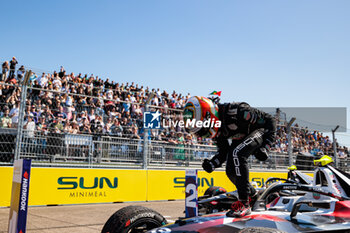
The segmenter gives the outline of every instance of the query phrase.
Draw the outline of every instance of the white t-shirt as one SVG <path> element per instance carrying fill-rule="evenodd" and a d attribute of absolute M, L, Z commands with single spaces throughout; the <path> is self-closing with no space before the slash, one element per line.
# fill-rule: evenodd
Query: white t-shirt
<path fill-rule="evenodd" d="M 19 109 L 20 108 L 14 108 L 16 107 L 12 108 L 9 114 L 10 117 L 13 113 L 14 115 L 12 117 L 12 123 L 18 123 Z"/>
<path fill-rule="evenodd" d="M 69 95 L 66 100 L 66 105 L 68 106 L 72 106 L 73 102 L 72 104 L 72 99 Z"/>
<path fill-rule="evenodd" d="M 131 102 L 136 102 L 136 98 L 133 96 L 131 96 L 130 99 Z"/>
<path fill-rule="evenodd" d="M 38 81 L 40 86 L 42 87 L 46 87 L 47 86 L 48 78 L 45 76 L 41 76 L 39 80 Z"/>
<path fill-rule="evenodd" d="M 55 89 L 57 86 L 57 88 L 61 88 L 62 84 L 60 80 L 60 79 L 57 78 L 52 82 Z"/>
<path fill-rule="evenodd" d="M 34 121 L 30 121 L 32 122 L 28 122 L 26 125 L 26 130 L 28 137 L 34 137 L 35 123 Z"/>

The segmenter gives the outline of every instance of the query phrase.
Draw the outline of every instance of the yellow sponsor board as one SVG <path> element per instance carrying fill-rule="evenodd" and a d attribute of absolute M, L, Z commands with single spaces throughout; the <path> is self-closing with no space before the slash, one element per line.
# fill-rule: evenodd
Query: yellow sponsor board
<path fill-rule="evenodd" d="M 154 200 L 185 199 L 185 171 L 175 171 L 161 170 L 157 171 L 153 170 L 148 170 L 148 183 L 147 200 Z M 224 188 L 228 191 L 233 191 L 237 189 L 227 177 L 224 171 L 217 171 L 209 174 L 203 171 L 199 171 L 197 183 L 198 183 L 198 196 L 203 195 L 206 189 L 211 186 L 219 186 Z M 254 181 L 260 186 L 270 177 L 274 177 L 287 178 L 287 172 L 283 173 L 277 172 L 250 172 L 250 181 Z"/>
<path fill-rule="evenodd" d="M 70 204 L 93 203 L 139 201 L 168 200 L 175 199 L 185 199 L 184 187 L 185 183 L 185 170 L 137 170 L 91 169 L 53 168 L 32 168 L 31 175 L 29 198 L 29 205 L 49 205 Z M 217 171 L 210 174 L 203 171 L 198 171 L 198 195 L 203 195 L 206 189 L 210 186 L 218 186 L 223 187 L 229 191 L 235 190 L 235 186 L 228 179 L 224 171 Z M 0 196 L 0 206 L 10 206 L 10 200 L 13 170 L 11 167 L 0 167 L 0 185 L 1 189 Z M 283 173 L 271 172 L 250 172 L 250 181 L 255 181 L 259 185 L 265 182 L 268 177 L 277 177 L 286 178 L 287 172 Z"/>
<path fill-rule="evenodd" d="M 29 197 L 29 205 L 47 205 L 70 204 L 93 203 L 114 202 L 137 201 L 145 201 L 146 197 L 147 175 L 145 170 L 121 170 L 99 169 L 82 169 L 60 168 L 32 168 Z M 10 206 L 10 201 L 12 177 L 12 168 L 0 168 L 2 193 L 0 191 L 0 206 Z"/>
<path fill-rule="evenodd" d="M 147 197 L 149 201 L 156 200 L 185 199 L 185 171 L 153 170 L 148 170 L 148 188 Z M 220 171 L 214 172 L 210 174 L 199 170 L 198 175 L 198 195 L 202 195 L 209 186 L 218 186 L 225 187 L 230 190 L 234 187 L 227 177 L 225 173 Z"/>
<path fill-rule="evenodd" d="M 120 170 L 98 169 L 80 169 L 58 168 L 34 168 L 32 172 L 29 201 L 30 205 L 55 204 L 68 204 L 91 203 L 113 202 L 136 201 L 143 201 L 146 197 L 146 170 Z"/>
<path fill-rule="evenodd" d="M 11 167 L 0 167 L 0 205 L 1 207 L 6 206 L 10 206 L 10 202 L 11 196 L 13 173 L 13 168 Z"/>

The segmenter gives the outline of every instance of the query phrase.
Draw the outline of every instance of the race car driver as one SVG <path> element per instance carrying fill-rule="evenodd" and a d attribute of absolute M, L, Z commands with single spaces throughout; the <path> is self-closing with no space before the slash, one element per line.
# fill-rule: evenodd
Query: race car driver
<path fill-rule="evenodd" d="M 220 167 L 226 161 L 226 173 L 231 182 L 236 186 L 238 192 L 239 200 L 232 205 L 232 209 L 227 214 L 227 216 L 234 217 L 242 217 L 251 214 L 250 198 L 256 194 L 255 189 L 249 184 L 249 172 L 247 160 L 250 155 L 254 154 L 257 159 L 264 161 L 268 158 L 268 153 L 275 139 L 276 124 L 274 118 L 270 115 L 255 108 L 250 107 L 247 103 L 242 102 L 238 103 L 233 103 L 217 104 L 212 100 L 205 97 L 194 96 L 187 101 L 183 112 L 186 130 L 190 133 L 202 138 L 212 138 L 218 147 L 218 152 L 210 160 L 204 159 L 202 166 L 205 171 L 209 173 L 213 172 L 215 168 Z M 193 121 L 200 122 L 210 121 L 212 124 L 193 124 Z M 187 121 L 192 122 L 192 124 L 186 124 Z"/>

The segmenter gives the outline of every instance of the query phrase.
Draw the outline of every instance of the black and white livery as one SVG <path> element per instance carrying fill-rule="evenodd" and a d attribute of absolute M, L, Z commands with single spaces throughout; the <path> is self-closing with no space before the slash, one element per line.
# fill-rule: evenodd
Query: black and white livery
<path fill-rule="evenodd" d="M 350 180 L 349 175 L 333 167 L 330 158 L 327 156 L 315 162 L 319 167 L 314 171 L 314 177 L 311 185 L 298 182 L 283 183 L 279 181 L 273 183 L 264 190 L 254 204 L 251 214 L 240 218 L 228 217 L 225 212 L 215 213 L 187 219 L 179 219 L 173 224 L 166 225 L 153 229 L 144 229 L 144 231 L 138 230 L 141 228 L 127 228 L 130 219 L 122 218 L 120 214 L 118 219 L 112 216 L 105 225 L 106 229 L 114 229 L 108 224 L 117 223 L 123 227 L 117 229 L 120 231 L 101 231 L 104 232 L 153 232 L 151 233 L 164 232 L 192 233 L 196 232 L 217 233 L 240 232 L 350 232 Z M 268 203 L 266 201 L 270 195 L 281 191 L 295 193 L 295 195 L 278 196 Z M 164 220 L 154 214 L 145 215 L 145 219 L 151 219 L 154 224 L 154 219 L 159 219 L 158 224 L 164 224 Z M 141 216 L 136 213 L 135 216 Z"/>

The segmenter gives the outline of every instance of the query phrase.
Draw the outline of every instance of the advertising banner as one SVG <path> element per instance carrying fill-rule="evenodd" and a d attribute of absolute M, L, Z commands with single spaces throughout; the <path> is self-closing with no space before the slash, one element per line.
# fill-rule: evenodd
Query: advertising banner
<path fill-rule="evenodd" d="M 185 198 L 185 214 L 186 218 L 194 217 L 198 215 L 198 204 L 197 185 L 197 170 L 193 169 L 188 169 L 190 170 L 186 170 L 185 193 L 186 193 Z"/>
<path fill-rule="evenodd" d="M 31 160 L 25 160 L 21 159 L 14 162 L 13 176 L 12 187 L 11 202 L 9 219 L 8 232 L 11 233 L 26 233 L 26 226 L 28 203 L 29 185 L 31 169 Z"/>
<path fill-rule="evenodd" d="M 131 170 L 123 169 L 55 168 L 32 168 L 31 175 L 31 182 L 29 200 L 29 205 L 54 205 L 67 204 L 100 203 L 139 201 L 170 200 L 185 199 L 185 187 L 186 181 L 185 174 L 185 170 L 139 170 L 135 169 Z M 224 171 L 216 171 L 209 174 L 204 171 L 198 171 L 197 182 L 198 192 L 198 196 L 203 195 L 206 189 L 211 186 L 219 186 L 224 188 L 228 191 L 232 191 L 236 189 L 227 177 Z M 0 206 L 10 206 L 11 185 L 13 168 L 5 167 L 0 167 L 0 173 L 1 177 L 0 182 L 3 191 L 0 194 Z M 259 187 L 270 177 L 276 177 L 287 178 L 287 172 L 250 172 L 250 181 L 255 181 Z"/>
<path fill-rule="evenodd" d="M 61 168 L 34 168 L 32 174 L 32 189 L 29 201 L 31 205 L 40 205 L 44 204 L 49 205 L 70 204 L 93 203 L 119 202 L 132 201 L 144 201 L 146 197 L 147 176 L 145 170 L 124 170 L 102 169 L 83 169 Z"/>

